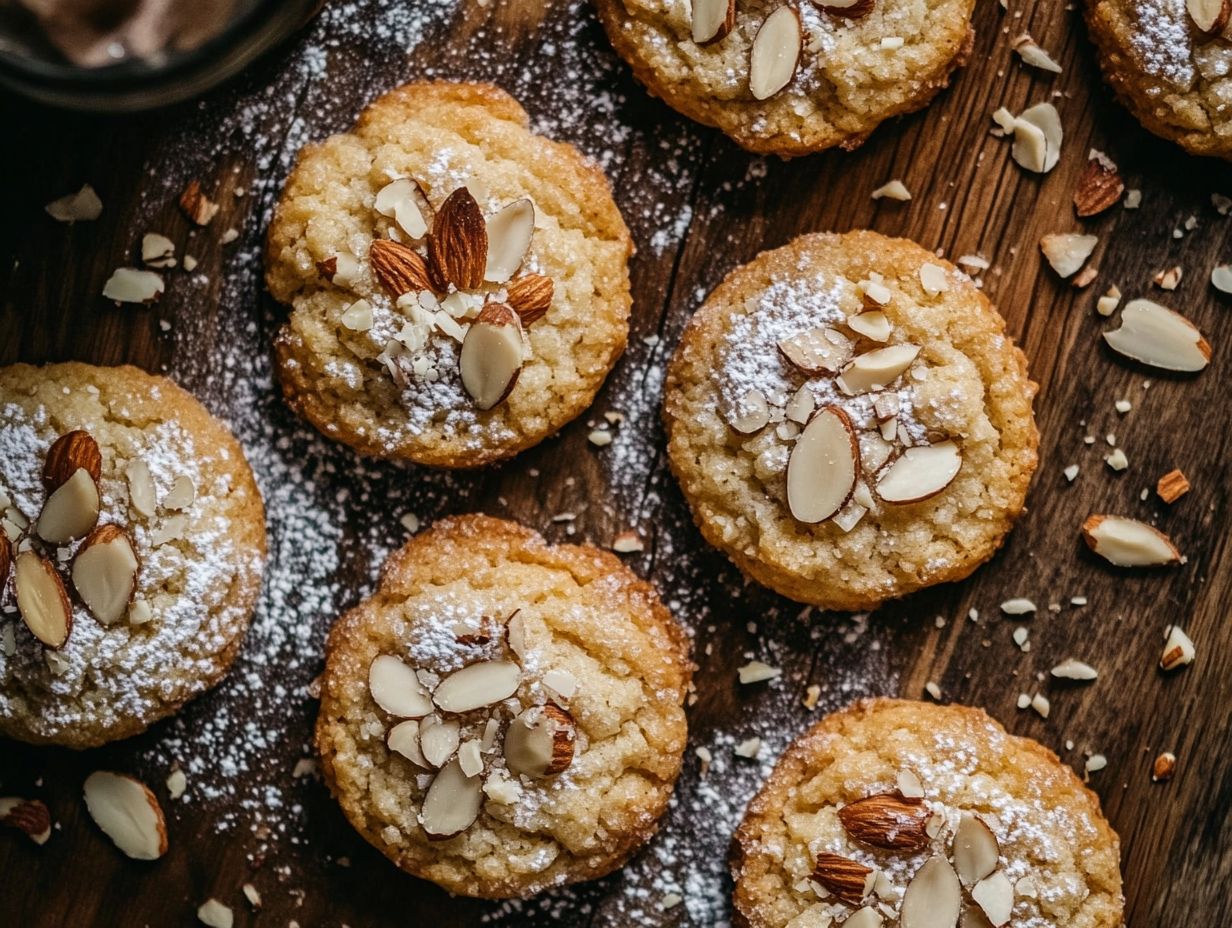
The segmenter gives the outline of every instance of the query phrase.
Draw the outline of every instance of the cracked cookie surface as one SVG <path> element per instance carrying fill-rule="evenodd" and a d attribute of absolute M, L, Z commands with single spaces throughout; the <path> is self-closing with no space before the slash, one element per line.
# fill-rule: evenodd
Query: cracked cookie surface
<path fill-rule="evenodd" d="M 597 878 L 617 868 L 654 833 L 678 775 L 687 735 L 683 704 L 691 672 L 684 635 L 652 589 L 606 552 L 584 546 L 552 545 L 518 524 L 481 515 L 446 519 L 415 537 L 387 561 L 377 592 L 338 620 L 329 637 L 316 740 L 327 782 L 351 824 L 399 867 L 456 893 L 484 897 L 524 897 L 551 886 Z M 432 840 L 423 826 L 424 805 L 440 765 L 413 762 L 386 742 L 399 717 L 376 703 L 369 681 L 377 657 L 402 660 L 438 703 L 411 719 L 422 732 L 427 725 L 456 724 L 455 752 L 476 741 L 481 762 L 482 804 L 475 819 L 453 837 Z M 573 719 L 572 759 L 562 771 L 540 778 L 513 771 L 504 746 L 512 718 L 550 703 Z M 464 668 L 495 663 L 518 666 L 516 691 L 494 703 L 459 713 L 445 712 L 440 683 Z"/>

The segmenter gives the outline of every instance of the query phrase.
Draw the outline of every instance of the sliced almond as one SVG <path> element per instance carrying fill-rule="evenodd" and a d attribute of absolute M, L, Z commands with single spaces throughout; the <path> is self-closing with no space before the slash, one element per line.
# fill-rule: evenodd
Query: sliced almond
<path fill-rule="evenodd" d="M 1122 313 L 1120 328 L 1104 333 L 1103 337 L 1109 346 L 1123 356 L 1157 368 L 1183 372 L 1199 371 L 1207 366 L 1212 356 L 1211 347 L 1196 327 L 1182 316 L 1165 307 L 1146 299 L 1136 299 L 1127 303 Z"/>
<path fill-rule="evenodd" d="M 504 752 L 506 763 L 512 772 L 534 778 L 540 778 L 557 774 L 564 770 L 573 762 L 576 737 L 576 726 L 571 714 L 553 703 L 542 706 L 529 708 L 518 715 L 510 724 L 504 740 Z"/>
<path fill-rule="evenodd" d="M 63 582 L 52 563 L 31 550 L 17 554 L 14 567 L 14 588 L 16 603 L 25 625 L 37 639 L 49 648 L 59 649 L 66 643 L 72 629 L 73 613 Z"/>
<path fill-rule="evenodd" d="M 505 641 L 508 648 L 515 656 L 524 661 L 527 649 L 525 622 L 520 610 L 516 610 L 505 623 Z"/>
<path fill-rule="evenodd" d="M 164 268 L 174 267 L 176 263 L 174 243 L 166 236 L 156 233 L 145 233 L 142 238 L 141 251 L 142 263 L 149 267 Z"/>
<path fill-rule="evenodd" d="M 1043 236 L 1040 241 L 1041 250 L 1054 271 L 1063 278 L 1071 277 L 1085 264 L 1098 243 L 1098 237 L 1091 235 L 1053 233 Z"/>
<path fill-rule="evenodd" d="M 419 816 L 420 825 L 431 840 L 441 840 L 453 837 L 467 829 L 478 817 L 482 800 L 482 781 L 480 777 L 468 777 L 463 772 L 459 762 L 456 758 L 440 770 L 429 785 Z"/>
<path fill-rule="evenodd" d="M 483 283 L 488 257 L 488 235 L 485 220 L 475 199 L 466 187 L 461 187 L 450 194 L 437 213 L 428 243 L 429 258 L 434 276 L 441 284 L 451 284 L 460 290 L 474 290 Z"/>
<path fill-rule="evenodd" d="M 1193 641 L 1179 626 L 1173 625 L 1169 630 L 1168 636 L 1164 646 L 1160 661 L 1160 668 L 1169 672 L 1192 663 L 1195 657 L 1196 651 Z"/>
<path fill-rule="evenodd" d="M 1191 19 L 1201 33 L 1208 38 L 1213 38 L 1217 36 L 1227 27 L 1232 16 L 1232 0 L 1186 0 L 1186 9 Z"/>
<path fill-rule="evenodd" d="M 102 293 L 103 297 L 117 303 L 127 303 L 146 304 L 154 302 L 162 295 L 165 286 L 162 277 L 153 272 L 124 267 L 116 269 L 105 283 Z"/>
<path fill-rule="evenodd" d="M 1232 294 L 1232 265 L 1226 264 L 1214 266 L 1211 272 L 1210 277 L 1210 281 L 1213 287 L 1220 292 L 1226 294 Z M 1228 1 L 1232 4 L 1232 0 Z"/>
<path fill-rule="evenodd" d="M 983 879 L 972 888 L 971 895 L 974 902 L 978 905 L 994 928 L 1000 928 L 1009 922 L 1012 914 L 1014 901 L 1014 887 L 1006 875 L 999 871 Z"/>
<path fill-rule="evenodd" d="M 1105 515 L 1092 515 L 1082 524 L 1082 536 L 1091 550 L 1116 566 L 1133 567 L 1163 565 L 1180 562 L 1181 554 L 1168 536 L 1143 522 L 1125 517 Z"/>
<path fill-rule="evenodd" d="M 1095 668 L 1084 662 L 1071 658 L 1067 658 L 1051 668 L 1050 673 L 1054 678 L 1084 681 L 1090 681 L 1098 678 L 1098 673 Z"/>
<path fill-rule="evenodd" d="M 970 888 L 993 872 L 998 866 L 1000 853 L 999 844 L 993 832 L 981 818 L 970 813 L 964 813 L 954 834 L 951 850 L 954 867 L 962 883 Z"/>
<path fill-rule="evenodd" d="M 457 720 L 449 719 L 443 720 L 432 714 L 422 720 L 419 727 L 419 745 L 421 753 L 427 764 L 434 768 L 439 768 L 446 764 L 455 754 L 460 744 L 460 724 Z"/>
<path fill-rule="evenodd" d="M 101 624 L 110 625 L 125 617 L 136 588 L 139 563 L 131 541 L 118 525 L 108 523 L 97 527 L 85 540 L 73 560 L 71 574 L 74 587 L 89 611 Z"/>
<path fill-rule="evenodd" d="M 360 268 L 358 260 L 351 253 L 341 252 L 316 263 L 317 271 L 325 280 L 342 285 L 349 285 L 353 283 L 358 275 Z"/>
<path fill-rule="evenodd" d="M 1114 162 L 1101 152 L 1092 150 L 1085 169 L 1078 182 L 1073 199 L 1077 215 L 1084 218 L 1096 215 L 1112 207 L 1119 201 L 1125 190 L 1124 183 Z"/>
<path fill-rule="evenodd" d="M 1011 152 L 1013 159 L 1023 167 L 1037 173 L 1048 173 L 1058 164 L 1063 136 L 1063 130 L 1058 112 L 1051 103 L 1041 103 L 1027 109 L 1014 120 L 1015 141 Z"/>
<path fill-rule="evenodd" d="M 850 396 L 886 388 L 911 365 L 919 354 L 920 348 L 910 344 L 899 344 L 875 350 L 859 355 L 845 366 L 837 381 L 839 388 Z"/>
<path fill-rule="evenodd" d="M 882 915 L 874 907 L 866 906 L 857 910 L 842 922 L 841 928 L 881 928 L 884 920 Z M 820 928 L 826 928 L 827 923 L 823 921 L 819 923 Z M 811 923 L 802 927 L 811 928 Z M 794 924 L 791 928 L 795 928 Z"/>
<path fill-rule="evenodd" d="M 427 199 L 418 183 L 410 178 L 401 178 L 393 181 L 382 188 L 376 195 L 374 207 L 378 213 L 393 218 L 399 227 L 414 241 L 419 241 L 427 234 L 432 224 L 432 211 Z"/>
<path fill-rule="evenodd" d="M 896 779 L 896 785 L 901 796 L 906 799 L 923 799 L 924 795 L 923 785 L 915 772 L 909 769 L 899 770 Z"/>
<path fill-rule="evenodd" d="M 734 26 L 735 20 L 735 0 L 692 0 L 692 38 L 695 43 L 701 45 L 719 41 L 728 35 Z"/>
<path fill-rule="evenodd" d="M 486 219 L 486 227 L 488 247 L 484 279 L 494 283 L 504 283 L 510 280 L 522 264 L 529 249 L 535 226 L 535 210 L 533 202 L 528 198 L 521 198 L 510 203 Z"/>
<path fill-rule="evenodd" d="M 192 506 L 196 497 L 196 488 L 191 478 L 186 475 L 180 475 L 173 481 L 172 486 L 162 500 L 162 504 L 165 509 L 173 511 L 183 511 Z"/>
<path fill-rule="evenodd" d="M 64 484 L 80 469 L 85 470 L 92 480 L 97 483 L 101 475 L 101 454 L 96 441 L 85 430 L 74 430 L 62 435 L 49 447 L 45 460 L 42 476 L 44 486 L 49 493 L 53 492 Z"/>
<path fill-rule="evenodd" d="M 857 906 L 871 891 L 876 878 L 876 871 L 847 857 L 832 853 L 822 852 L 817 854 L 810 879 L 817 883 L 844 902 Z"/>
<path fill-rule="evenodd" d="M 517 691 L 522 676 L 518 664 L 507 661 L 485 661 L 470 665 L 449 675 L 438 685 L 433 693 L 433 699 L 437 706 L 446 712 L 462 713 L 493 704 L 511 696 Z"/>
<path fill-rule="evenodd" d="M 950 864 L 943 857 L 933 856 L 924 863 L 909 882 L 903 896 L 900 912 L 900 928 L 956 928 L 962 905 L 962 891 L 958 878 Z"/>
<path fill-rule="evenodd" d="M 892 331 L 892 326 L 884 312 L 872 310 L 850 317 L 847 321 L 848 327 L 857 334 L 873 341 L 882 342 L 887 341 Z"/>
<path fill-rule="evenodd" d="M 427 263 L 414 249 L 405 244 L 386 239 L 375 239 L 369 248 L 369 262 L 379 283 L 393 296 L 434 289 Z"/>
<path fill-rule="evenodd" d="M 339 316 L 339 322 L 346 328 L 352 331 L 364 332 L 372 330 L 374 323 L 374 311 L 372 306 L 366 299 L 359 299 L 347 307 Z"/>
<path fill-rule="evenodd" d="M 1024 33 L 1015 38 L 1012 44 L 1014 49 L 1026 64 L 1044 71 L 1055 73 L 1062 73 L 1062 68 L 1028 33 Z"/>
<path fill-rule="evenodd" d="M 806 424 L 812 416 L 816 405 L 815 398 L 807 385 L 802 385 L 793 396 L 785 408 L 785 416 L 787 420 L 800 425 Z M 767 421 L 768 419 L 768 407 L 767 409 Z"/>
<path fill-rule="evenodd" d="M 804 428 L 791 451 L 786 472 L 788 506 L 794 518 L 808 524 L 819 523 L 835 515 L 851 496 L 860 472 L 860 452 L 858 440 L 847 414 L 838 406 L 827 406 L 818 411 Z"/>
<path fill-rule="evenodd" d="M 215 898 L 209 898 L 197 910 L 197 920 L 209 928 L 233 928 L 234 922 L 234 914 L 232 909 Z"/>
<path fill-rule="evenodd" d="M 51 544 L 65 544 L 85 535 L 94 527 L 99 517 L 100 503 L 98 489 L 94 480 L 84 468 L 80 468 L 62 485 L 47 498 L 39 517 L 36 529 L 39 536 Z"/>
<path fill-rule="evenodd" d="M 491 409 L 506 399 L 516 384 L 525 361 L 525 342 L 519 315 L 506 304 L 488 303 L 464 335 L 459 358 L 459 367 L 463 386 L 480 410 Z"/>
<path fill-rule="evenodd" d="M 848 804 L 838 811 L 839 819 L 849 836 L 857 842 L 883 850 L 918 851 L 928 845 L 929 837 L 925 829 L 931 814 L 924 802 L 886 793 L 873 795 Z"/>
<path fill-rule="evenodd" d="M 852 343 L 847 337 L 834 329 L 819 327 L 810 329 L 779 341 L 777 346 L 781 354 L 793 367 L 810 376 L 837 373 L 852 355 Z"/>
<path fill-rule="evenodd" d="M 135 459 L 129 463 L 126 469 L 126 475 L 129 491 L 129 502 L 132 509 L 139 515 L 146 518 L 154 516 L 157 510 L 156 491 L 154 483 L 147 464 L 142 459 Z"/>
<path fill-rule="evenodd" d="M 506 291 L 507 303 L 519 316 L 523 325 L 528 326 L 546 315 L 551 306 L 554 295 L 554 281 L 549 277 L 538 274 L 526 274 L 512 280 L 507 286 Z"/>
<path fill-rule="evenodd" d="M 0 824 L 15 828 L 23 832 L 38 845 L 45 844 L 50 836 L 52 824 L 49 808 L 40 800 L 30 800 L 14 797 L 2 797 L 0 801 Z"/>
<path fill-rule="evenodd" d="M 764 20 L 753 41 L 750 54 L 749 77 L 749 90 L 756 100 L 765 100 L 775 95 L 790 83 L 795 75 L 803 45 L 803 31 L 798 11 L 791 4 L 784 4 L 776 9 Z"/>
<path fill-rule="evenodd" d="M 767 400 L 763 392 L 758 389 L 750 389 L 742 398 L 737 408 L 729 418 L 729 424 L 738 432 L 745 434 L 752 434 L 764 428 L 769 423 L 769 408 Z"/>
<path fill-rule="evenodd" d="M 132 858 L 142 860 L 153 860 L 162 856 L 168 848 L 166 824 L 161 808 L 154 794 L 141 782 L 127 775 L 98 770 L 87 778 L 84 785 L 84 797 L 88 811 L 95 822 L 123 853 Z"/>
<path fill-rule="evenodd" d="M 374 659 L 369 668 L 369 691 L 377 705 L 391 715 L 401 718 L 423 718 L 434 709 L 430 696 L 420 682 L 414 670 L 396 657 L 389 655 L 380 655 Z"/>
<path fill-rule="evenodd" d="M 63 196 L 47 204 L 44 209 L 51 217 L 60 222 L 72 223 L 78 221 L 93 221 L 100 216 L 104 205 L 92 186 L 85 184 L 77 192 Z"/>
<path fill-rule="evenodd" d="M 909 448 L 891 465 L 886 469 L 877 484 L 877 492 L 883 501 L 893 504 L 910 504 L 928 499 L 943 491 L 953 480 L 961 468 L 961 453 L 955 442 L 947 441 L 932 445 Z"/>
<path fill-rule="evenodd" d="M 426 769 L 430 766 L 420 747 L 420 721 L 415 719 L 408 719 L 392 727 L 387 734 L 386 743 L 388 748 L 418 766 Z"/>

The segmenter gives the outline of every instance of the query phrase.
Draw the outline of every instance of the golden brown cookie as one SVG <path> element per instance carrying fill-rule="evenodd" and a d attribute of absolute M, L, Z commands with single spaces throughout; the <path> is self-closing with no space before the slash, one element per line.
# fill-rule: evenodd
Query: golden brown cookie
<path fill-rule="evenodd" d="M 721 130 L 746 149 L 792 157 L 832 147 L 855 149 L 885 119 L 922 108 L 966 61 L 974 39 L 970 22 L 975 0 L 837 0 L 832 4 L 770 0 L 697 0 L 670 4 L 661 0 L 596 0 L 600 16 L 617 51 L 631 64 L 635 75 L 648 89 L 684 115 Z"/>
<path fill-rule="evenodd" d="M 352 826 L 400 867 L 458 894 L 483 897 L 524 897 L 556 885 L 597 878 L 621 866 L 655 831 L 679 773 L 687 734 L 683 705 L 692 670 L 684 636 L 653 590 L 608 553 L 589 547 L 548 545 L 539 535 L 512 522 L 477 515 L 446 519 L 419 535 L 388 560 L 377 592 L 339 620 L 329 638 L 316 738 L 326 779 Z"/>
<path fill-rule="evenodd" d="M 410 83 L 375 100 L 362 114 L 353 130 L 304 149 L 287 183 L 269 231 L 266 280 L 273 296 L 293 309 L 276 342 L 279 374 L 288 403 L 324 433 L 367 454 L 449 467 L 471 467 L 507 458 L 549 436 L 585 409 L 626 345 L 631 301 L 627 265 L 633 244 L 601 171 L 570 146 L 532 134 L 527 115 L 512 98 L 491 84 Z"/>
<path fill-rule="evenodd" d="M 1228 92 L 1228 74 L 1232 66 L 1232 28 L 1217 3 L 1213 5 L 1217 21 L 1197 23 L 1184 0 L 1087 0 L 1085 7 L 1088 30 L 1096 46 L 1103 74 L 1115 93 L 1145 128 L 1158 136 L 1175 142 L 1193 154 L 1232 158 L 1232 104 Z"/>
<path fill-rule="evenodd" d="M 821 720 L 787 749 L 759 794 L 752 801 L 731 845 L 737 924 L 746 928 L 822 928 L 842 924 L 864 928 L 912 923 L 933 926 L 1011 925 L 1056 928 L 1119 928 L 1123 909 L 1118 837 L 1103 817 L 1098 800 L 1054 754 L 1033 740 L 1010 735 L 981 710 L 892 699 L 862 700 Z"/>
<path fill-rule="evenodd" d="M 0 708 L 0 733 L 20 740 L 83 748 L 134 735 L 221 681 L 237 654 L 259 593 L 266 548 L 263 503 L 239 443 L 195 398 L 167 379 L 134 368 L 65 363 L 37 367 L 21 364 L 0 368 Z"/>
<path fill-rule="evenodd" d="M 912 242 L 861 232 L 806 235 L 731 272 L 692 318 L 669 366 L 664 403 L 671 464 L 703 535 L 753 578 L 792 599 L 834 609 L 859 610 L 937 583 L 964 578 L 996 551 L 1020 511 L 1037 459 L 1038 436 L 1030 405 L 1037 387 L 1027 377 L 1025 358 L 1005 333 L 1004 321 L 968 276 Z"/>

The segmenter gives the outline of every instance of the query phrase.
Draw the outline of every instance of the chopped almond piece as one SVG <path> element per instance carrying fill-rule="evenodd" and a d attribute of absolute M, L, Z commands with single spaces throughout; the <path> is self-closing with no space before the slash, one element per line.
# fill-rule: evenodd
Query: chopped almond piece
<path fill-rule="evenodd" d="M 1160 477 L 1157 483 L 1157 493 L 1164 502 L 1170 504 L 1174 502 L 1189 491 L 1191 486 L 1188 480 L 1180 469 L 1175 469 Z"/>

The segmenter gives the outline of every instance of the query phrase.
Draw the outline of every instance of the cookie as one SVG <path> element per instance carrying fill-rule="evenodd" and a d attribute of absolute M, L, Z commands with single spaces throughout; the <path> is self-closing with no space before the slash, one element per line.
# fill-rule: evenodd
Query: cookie
<path fill-rule="evenodd" d="M 1227 75 L 1232 66 L 1232 25 L 1218 3 L 1188 4 L 1183 0 L 1087 0 L 1085 10 L 1088 30 L 1097 49 L 1103 75 L 1121 101 L 1146 129 L 1194 154 L 1232 159 L 1232 103 L 1228 98 Z M 1216 18 L 1199 23 L 1189 10 L 1208 10 Z"/>
<path fill-rule="evenodd" d="M 266 551 L 263 502 L 238 441 L 194 397 L 170 381 L 134 368 L 65 363 L 37 367 L 21 364 L 0 368 L 0 671 L 0 734 L 33 743 L 85 748 L 137 734 L 222 680 L 236 657 L 258 597 Z"/>
<path fill-rule="evenodd" d="M 1011 735 L 979 709 L 870 698 L 822 719 L 788 748 L 748 810 L 731 843 L 736 924 L 748 928 L 824 928 L 842 923 L 852 928 L 916 924 L 945 928 L 1002 925 L 1047 928 L 1120 928 L 1123 904 L 1118 837 L 1103 817 L 1098 800 L 1052 752 L 1030 739 Z"/>
<path fill-rule="evenodd" d="M 1037 386 L 1028 379 L 1025 358 L 1005 333 L 1004 321 L 969 277 L 912 242 L 860 232 L 806 235 L 731 272 L 694 315 L 669 366 L 664 403 L 670 461 L 702 534 L 754 579 L 795 600 L 833 609 L 860 610 L 930 585 L 964 577 L 995 552 L 1021 509 L 1037 457 L 1038 435 L 1030 407 Z"/>
<path fill-rule="evenodd" d="M 277 367 L 289 405 L 325 434 L 369 455 L 447 467 L 471 467 L 507 458 L 551 435 L 586 409 L 626 345 L 631 301 L 627 264 L 633 244 L 602 172 L 570 146 L 532 134 L 525 111 L 509 96 L 492 85 L 437 82 L 406 84 L 369 104 L 352 131 L 305 148 L 287 182 L 269 232 L 266 279 L 271 294 L 293 308 L 276 341 Z"/>
<path fill-rule="evenodd" d="M 329 636 L 316 738 L 325 778 L 351 824 L 399 867 L 457 894 L 491 898 L 528 896 L 548 887 L 601 877 L 620 866 L 654 833 L 679 773 L 687 735 L 683 705 L 692 670 L 684 636 L 653 590 L 608 553 L 585 546 L 549 546 L 539 535 L 512 522 L 476 515 L 443 520 L 411 540 L 387 562 L 377 592 L 339 620 Z"/>
<path fill-rule="evenodd" d="M 924 107 L 966 61 L 973 45 L 972 0 L 836 0 L 831 4 L 774 0 L 695 0 L 691 3 L 666 3 L 661 0 L 596 0 L 599 13 L 614 46 L 649 91 L 689 118 L 720 129 L 747 150 L 793 157 L 833 147 L 855 149 L 886 119 Z"/>

